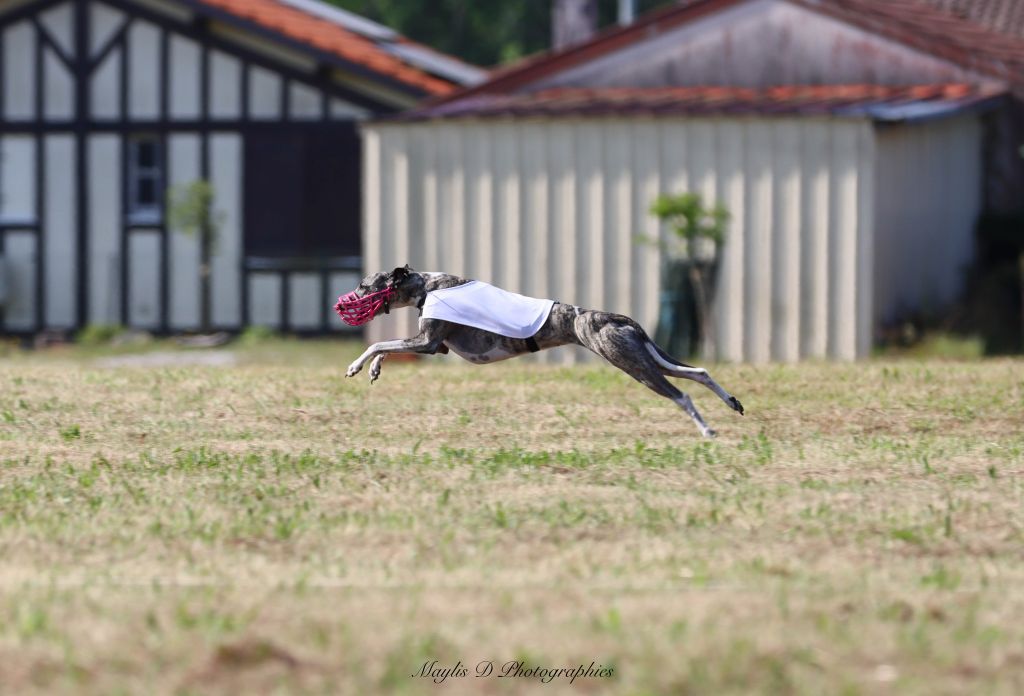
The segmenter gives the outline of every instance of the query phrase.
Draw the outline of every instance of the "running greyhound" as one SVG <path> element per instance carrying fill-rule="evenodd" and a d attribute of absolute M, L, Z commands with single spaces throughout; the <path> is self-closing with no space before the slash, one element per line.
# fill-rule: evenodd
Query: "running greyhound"
<path fill-rule="evenodd" d="M 348 367 L 346 377 L 355 376 L 370 359 L 370 384 L 379 378 L 383 361 L 388 353 L 447 353 L 449 349 L 470 362 L 484 364 L 567 344 L 583 345 L 658 394 L 675 402 L 689 415 L 706 438 L 716 434 L 705 422 L 688 396 L 669 382 L 665 376 L 689 379 L 706 386 L 741 416 L 745 412 L 741 403 L 712 379 L 706 370 L 678 362 L 655 344 L 637 322 L 623 315 L 581 308 L 549 300 L 538 300 L 509 293 L 489 285 L 448 274 L 416 272 L 407 265 L 388 272 L 378 272 L 364 278 L 354 291 L 339 297 L 334 309 L 348 325 L 359 326 L 394 308 L 417 307 L 421 312 L 419 333 L 415 337 L 374 343 Z M 507 310 L 518 317 L 512 324 L 502 323 L 501 314 Z"/>

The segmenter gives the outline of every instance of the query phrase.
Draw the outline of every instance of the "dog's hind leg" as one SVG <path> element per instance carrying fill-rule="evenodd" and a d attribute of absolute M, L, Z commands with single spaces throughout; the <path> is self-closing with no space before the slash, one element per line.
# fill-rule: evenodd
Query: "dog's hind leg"
<path fill-rule="evenodd" d="M 641 336 L 634 327 L 628 324 L 607 324 L 595 331 L 588 327 L 578 328 L 577 333 L 583 345 L 604 358 L 610 363 L 660 395 L 673 401 L 688 414 L 704 437 L 714 437 L 715 433 L 706 423 L 698 412 L 689 396 L 678 389 L 663 376 L 660 366 L 642 347 L 645 336 Z"/>
<path fill-rule="evenodd" d="M 662 374 L 669 376 L 688 379 L 700 383 L 718 395 L 728 406 L 742 415 L 744 414 L 744 408 L 738 399 L 731 395 L 714 380 L 705 369 L 682 364 L 672 359 L 653 342 L 648 341 L 644 344 L 648 352 L 661 368 Z"/>

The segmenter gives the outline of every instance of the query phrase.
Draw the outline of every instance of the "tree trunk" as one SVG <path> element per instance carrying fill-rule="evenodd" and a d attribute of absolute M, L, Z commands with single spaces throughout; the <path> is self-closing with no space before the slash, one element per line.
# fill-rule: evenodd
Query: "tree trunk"
<path fill-rule="evenodd" d="M 201 260 L 199 269 L 200 275 L 201 333 L 211 333 L 211 301 L 210 234 L 210 226 L 209 222 L 203 222 L 200 231 L 200 248 Z"/>
<path fill-rule="evenodd" d="M 704 351 L 713 352 L 713 339 L 711 335 L 711 330 L 709 314 L 710 310 L 707 299 L 706 285 L 703 271 L 695 261 L 691 263 L 689 274 L 694 293 L 695 304 L 697 309 L 697 323 L 698 329 L 697 346 L 703 359 L 707 357 L 703 355 Z"/>

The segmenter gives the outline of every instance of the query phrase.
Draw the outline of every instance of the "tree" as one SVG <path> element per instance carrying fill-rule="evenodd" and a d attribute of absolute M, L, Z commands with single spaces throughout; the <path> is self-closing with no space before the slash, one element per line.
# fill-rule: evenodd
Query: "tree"
<path fill-rule="evenodd" d="M 388 26 L 416 41 L 475 65 L 491 66 L 512 61 L 549 48 L 551 44 L 551 0 L 503 0 L 499 1 L 461 0 L 329 0 L 332 4 Z M 616 22 L 618 0 L 598 0 L 598 26 L 603 27 Z M 636 0 L 638 14 L 670 3 L 675 0 Z"/>
<path fill-rule="evenodd" d="M 213 186 L 207 181 L 201 179 L 172 187 L 168 190 L 167 197 L 168 220 L 171 227 L 189 236 L 197 237 L 200 244 L 200 289 L 201 329 L 205 334 L 211 330 L 210 304 L 211 288 L 209 257 L 216 251 L 219 232 L 224 220 L 223 212 L 214 210 L 215 196 Z"/>
<path fill-rule="evenodd" d="M 688 353 L 702 346 L 713 345 L 714 339 L 710 314 L 714 277 L 730 214 L 722 204 L 706 205 L 700 193 L 662 194 L 651 205 L 650 212 L 667 226 L 673 237 L 662 245 L 666 252 L 668 273 L 685 273 L 695 310 L 697 334 L 686 348 Z M 670 336 L 679 334 L 680 312 L 673 312 L 675 326 L 659 327 L 659 333 L 667 331 Z M 702 253 L 702 240 L 710 242 L 712 253 Z M 678 303 L 683 298 L 677 297 L 667 298 Z"/>

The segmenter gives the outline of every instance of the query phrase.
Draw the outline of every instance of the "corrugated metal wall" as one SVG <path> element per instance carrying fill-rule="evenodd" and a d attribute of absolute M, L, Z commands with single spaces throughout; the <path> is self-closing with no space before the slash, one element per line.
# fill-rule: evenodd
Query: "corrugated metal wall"
<path fill-rule="evenodd" d="M 720 359 L 759 362 L 817 357 L 852 359 L 869 352 L 872 326 L 872 247 L 875 134 L 867 120 L 814 118 L 742 119 L 665 119 L 521 120 L 370 125 L 364 129 L 365 267 L 369 273 L 409 262 L 415 269 L 458 273 L 525 294 L 631 315 L 653 334 L 658 314 L 660 251 L 636 241 L 637 235 L 658 236 L 658 223 L 647 211 L 658 192 L 697 191 L 726 204 L 732 213 L 715 305 L 716 353 Z M 406 310 L 374 321 L 367 330 L 370 342 L 416 333 L 416 312 Z M 540 354 L 546 360 L 571 361 L 589 353 L 564 350 Z"/>

